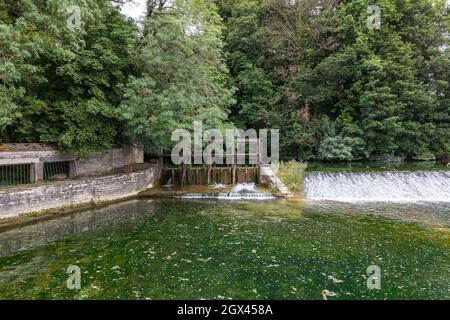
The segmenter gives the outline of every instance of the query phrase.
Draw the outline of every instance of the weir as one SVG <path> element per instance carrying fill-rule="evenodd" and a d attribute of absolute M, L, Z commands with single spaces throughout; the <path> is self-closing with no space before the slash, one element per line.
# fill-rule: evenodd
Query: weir
<path fill-rule="evenodd" d="M 236 138 L 236 145 L 232 145 L 229 149 L 223 149 L 224 140 L 219 140 L 215 141 L 224 153 L 221 158 L 221 162 L 217 164 L 213 158 L 216 151 L 212 151 L 210 155 L 200 154 L 189 154 L 184 158 L 181 165 L 175 165 L 172 161 L 172 154 L 164 153 L 161 159 L 163 165 L 162 180 L 163 184 L 181 187 L 188 185 L 207 185 L 216 184 L 235 185 L 241 183 L 259 183 L 259 176 L 261 164 L 261 141 L 257 138 L 250 138 Z M 205 165 L 190 165 L 195 162 L 195 159 L 200 159 L 208 164 Z M 237 145 L 242 145 L 242 149 L 236 148 Z M 222 164 L 226 162 L 226 165 Z"/>
<path fill-rule="evenodd" d="M 163 167 L 161 177 L 162 193 L 158 196 L 166 196 L 171 194 L 175 197 L 190 199 L 220 199 L 237 200 L 241 199 L 264 200 L 275 198 L 271 193 L 258 191 L 256 185 L 261 184 L 279 192 L 277 195 L 280 196 L 287 194 L 287 190 L 272 171 L 270 166 L 261 164 L 260 143 L 259 139 L 250 139 L 237 139 L 247 147 L 242 150 L 230 149 L 225 155 L 227 159 L 227 164 L 222 164 L 210 163 L 206 165 L 190 165 L 196 161 L 188 161 L 181 165 L 174 165 L 171 154 L 163 154 L 161 161 Z M 141 193 L 141 196 L 155 195 L 155 191 Z M 204 155 L 197 154 L 198 158 L 205 159 Z M 254 144 L 254 149 L 249 148 L 249 144 Z M 196 153 L 190 157 L 196 160 Z M 197 188 L 194 186 L 204 186 Z"/>
<path fill-rule="evenodd" d="M 220 138 L 216 138 L 214 142 L 219 148 L 218 150 L 214 148 L 208 153 L 198 153 L 194 148 L 194 155 L 189 148 L 180 150 L 181 153 L 170 154 L 162 152 L 160 160 L 162 164 L 161 184 L 166 187 L 171 187 L 182 188 L 186 186 L 201 185 L 210 186 L 216 184 L 221 184 L 229 186 L 248 183 L 261 184 L 267 186 L 279 196 L 287 196 L 289 193 L 286 187 L 274 173 L 271 167 L 267 162 L 267 146 L 258 137 L 244 136 L 239 137 L 235 139 L 236 144 L 227 141 L 224 146 L 224 141 Z M 271 162 L 274 158 L 278 162 L 278 149 L 271 144 Z M 204 161 L 208 165 L 197 165 Z"/>
<path fill-rule="evenodd" d="M 187 193 L 178 197 L 185 199 L 211 199 L 234 200 L 244 200 L 242 199 L 251 200 L 268 200 L 276 198 L 269 193 L 263 192 L 259 192 L 256 187 L 255 183 L 239 183 L 229 192 L 221 192 L 199 193 Z M 225 187 L 224 185 L 216 185 L 216 189 L 221 189 Z"/>
<path fill-rule="evenodd" d="M 173 168 L 167 167 L 163 169 L 162 176 L 162 183 L 166 185 L 172 185 L 178 187 L 189 185 L 205 185 L 218 184 L 233 185 L 241 183 L 251 183 L 249 182 L 259 183 L 258 171 L 258 167 L 233 167 L 174 167 Z"/>
<path fill-rule="evenodd" d="M 327 200 L 347 202 L 450 202 L 450 171 L 416 171 L 414 172 L 381 172 L 359 173 L 324 173 L 316 172 L 307 174 L 304 183 L 304 194 L 305 198 L 320 200 Z"/>

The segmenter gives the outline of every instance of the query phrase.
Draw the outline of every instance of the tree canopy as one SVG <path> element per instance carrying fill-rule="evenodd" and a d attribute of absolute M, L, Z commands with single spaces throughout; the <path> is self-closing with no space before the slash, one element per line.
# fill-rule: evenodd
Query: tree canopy
<path fill-rule="evenodd" d="M 126 132 L 132 141 L 143 144 L 148 152 L 156 152 L 161 149 L 169 149 L 172 145 L 171 134 L 174 129 L 184 129 L 193 130 L 194 120 L 203 121 L 205 128 L 221 128 L 225 125 L 228 115 L 228 106 L 234 102 L 232 89 L 229 85 L 228 73 L 224 59 L 223 42 L 221 38 L 223 26 L 214 4 L 203 1 L 179 1 L 173 1 L 170 8 L 160 8 L 146 20 L 143 36 L 140 40 L 140 47 L 137 54 L 136 61 L 140 74 L 129 79 L 124 92 L 124 98 L 119 110 L 127 128 Z"/>
<path fill-rule="evenodd" d="M 270 126 L 281 128 L 281 150 L 285 158 L 336 160 L 351 160 L 372 157 L 386 158 L 396 156 L 412 159 L 425 159 L 448 155 L 450 138 L 448 94 L 449 82 L 449 17 L 445 1 L 381 0 L 376 2 L 365 0 L 341 1 L 336 0 L 270 1 L 254 0 L 226 1 L 218 1 L 228 28 L 226 36 L 229 55 L 228 63 L 238 90 L 234 116 L 237 122 L 252 127 Z M 369 14 L 367 8 L 374 4 L 379 6 L 381 14 L 381 28 L 367 28 Z"/>
<path fill-rule="evenodd" d="M 132 143 L 145 146 L 147 152 L 154 153 L 172 147 L 171 132 L 176 129 L 192 129 L 193 120 L 202 120 L 206 127 L 280 128 L 280 152 L 283 159 L 342 161 L 373 158 L 433 159 L 450 155 L 450 27 L 449 8 L 445 0 L 213 0 L 149 0 L 143 27 L 123 16 L 117 7 L 123 1 L 91 0 L 0 0 L 0 142 L 42 142 L 55 144 L 62 150 L 73 151 L 82 156 L 92 151 L 106 149 L 114 143 Z M 69 5 L 77 5 L 81 10 L 81 23 L 78 29 L 68 30 Z M 380 8 L 380 25 L 374 29 L 367 26 L 373 4 Z"/>
<path fill-rule="evenodd" d="M 60 0 L 37 1 L 24 0 L 16 2 L 10 1 L 6 12 L 12 22 L 8 24 L 0 23 L 0 103 L 2 107 L 0 113 L 0 128 L 4 141 L 53 143 L 63 150 L 73 150 L 82 155 L 94 150 L 108 148 L 119 134 L 119 116 L 117 109 L 122 97 L 121 87 L 132 70 L 135 41 L 136 26 L 122 17 L 107 1 L 91 0 L 70 1 Z M 77 4 L 81 11 L 81 24 L 79 29 L 69 30 L 67 26 L 68 13 L 66 9 L 73 3 Z"/>

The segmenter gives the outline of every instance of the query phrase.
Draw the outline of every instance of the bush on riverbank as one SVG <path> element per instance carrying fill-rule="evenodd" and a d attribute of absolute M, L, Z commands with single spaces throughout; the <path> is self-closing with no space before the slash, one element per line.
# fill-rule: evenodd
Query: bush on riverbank
<path fill-rule="evenodd" d="M 286 186 L 291 193 L 298 194 L 302 192 L 303 186 L 304 175 L 307 165 L 308 164 L 299 161 L 291 160 L 292 161 L 278 163 L 274 170 L 280 179 Z"/>

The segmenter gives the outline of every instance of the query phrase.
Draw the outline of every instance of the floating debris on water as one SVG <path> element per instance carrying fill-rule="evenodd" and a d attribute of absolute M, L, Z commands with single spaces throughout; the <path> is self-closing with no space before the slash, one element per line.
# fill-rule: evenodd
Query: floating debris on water
<path fill-rule="evenodd" d="M 344 281 L 339 279 L 338 279 L 330 275 L 329 274 L 328 279 L 332 280 L 334 283 L 341 283 Z"/>
<path fill-rule="evenodd" d="M 337 296 L 337 294 L 328 290 L 327 291 L 326 289 L 322 291 L 321 294 L 323 298 L 323 300 L 327 300 L 327 297 L 330 296 L 330 297 L 333 296 Z"/>

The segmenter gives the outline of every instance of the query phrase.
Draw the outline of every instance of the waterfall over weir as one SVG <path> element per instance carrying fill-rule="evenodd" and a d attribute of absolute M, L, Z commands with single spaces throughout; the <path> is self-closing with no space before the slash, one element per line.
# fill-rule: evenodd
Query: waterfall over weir
<path fill-rule="evenodd" d="M 304 185 L 304 194 L 305 198 L 320 200 L 327 200 L 347 202 L 417 202 L 421 201 L 430 202 L 450 202 L 450 171 L 417 171 L 415 172 L 378 172 L 356 173 L 326 173 L 314 172 L 306 174 Z"/>
<path fill-rule="evenodd" d="M 184 194 L 179 198 L 188 199 L 210 199 L 233 200 L 268 200 L 276 198 L 271 195 L 271 194 L 257 191 L 255 183 L 240 183 L 233 187 L 233 189 L 229 192 L 205 193 L 188 193 Z"/>
<path fill-rule="evenodd" d="M 258 182 L 258 167 L 236 167 L 234 170 L 230 167 L 189 167 L 185 168 L 181 167 L 176 167 L 174 168 L 164 168 L 162 175 L 162 180 L 165 182 L 170 182 L 174 186 L 199 185 L 208 185 L 218 183 L 229 185 L 232 184 L 245 183 Z"/>

